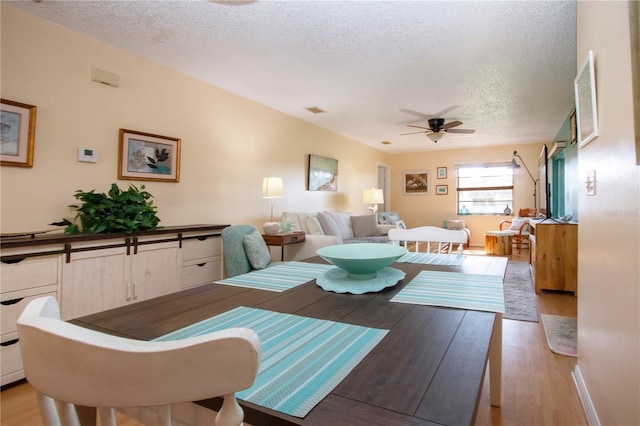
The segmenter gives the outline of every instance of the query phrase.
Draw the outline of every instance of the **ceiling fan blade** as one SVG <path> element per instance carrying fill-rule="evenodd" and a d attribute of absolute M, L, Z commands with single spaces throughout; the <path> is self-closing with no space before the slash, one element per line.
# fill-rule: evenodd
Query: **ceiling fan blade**
<path fill-rule="evenodd" d="M 453 127 L 456 127 L 463 124 L 462 122 L 456 120 L 445 124 L 441 127 L 446 130 L 447 130 Z"/>
<path fill-rule="evenodd" d="M 425 134 L 429 132 L 426 131 L 417 131 L 419 132 L 415 132 L 400 134 L 403 135 L 409 135 L 421 133 L 425 133 Z"/>
<path fill-rule="evenodd" d="M 409 124 L 409 125 L 406 126 L 409 127 L 418 128 L 428 130 L 430 130 L 428 131 L 433 130 L 431 128 L 427 127 L 413 125 Z"/>
<path fill-rule="evenodd" d="M 475 130 L 469 129 L 450 129 L 446 131 L 449 133 L 461 133 L 468 134 L 475 133 Z"/>

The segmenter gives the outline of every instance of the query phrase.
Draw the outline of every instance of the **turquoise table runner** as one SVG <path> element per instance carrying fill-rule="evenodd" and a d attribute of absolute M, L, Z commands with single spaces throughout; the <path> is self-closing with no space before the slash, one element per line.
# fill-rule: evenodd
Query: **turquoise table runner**
<path fill-rule="evenodd" d="M 324 272 L 334 267 L 333 265 L 309 263 L 292 261 L 278 264 L 264 269 L 252 271 L 248 273 L 221 280 L 215 281 L 215 283 L 270 291 L 281 292 L 295 287 L 315 279 Z"/>
<path fill-rule="evenodd" d="M 458 266 L 462 264 L 465 258 L 465 255 L 436 253 L 423 253 L 409 252 L 397 260 L 397 262 L 409 263 L 426 264 L 453 266 Z"/>
<path fill-rule="evenodd" d="M 234 327 L 245 327 L 254 330 L 260 338 L 262 349 L 260 368 L 253 386 L 236 394 L 238 398 L 297 417 L 304 417 L 319 402 L 330 393 L 369 352 L 384 338 L 389 331 L 245 307 L 239 307 L 232 310 L 160 337 L 154 341 L 171 341 L 213 332 Z"/>
<path fill-rule="evenodd" d="M 428 271 L 422 271 L 398 293 L 390 301 L 395 302 L 447 307 L 504 313 L 505 309 L 503 285 L 503 277 L 494 275 L 477 275 L 452 272 Z"/>

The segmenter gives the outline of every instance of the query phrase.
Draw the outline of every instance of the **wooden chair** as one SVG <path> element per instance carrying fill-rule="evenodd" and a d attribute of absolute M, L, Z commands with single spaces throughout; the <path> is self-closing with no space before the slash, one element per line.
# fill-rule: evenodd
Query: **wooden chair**
<path fill-rule="evenodd" d="M 406 247 L 409 242 L 415 242 L 415 251 L 418 252 L 420 243 L 425 243 L 426 247 L 426 252 L 441 253 L 452 253 L 454 245 L 458 244 L 456 251 L 461 254 L 464 245 L 468 240 L 468 233 L 464 230 L 452 230 L 431 226 L 425 226 L 409 229 L 393 229 L 389 230 L 388 236 L 390 240 Z"/>
<path fill-rule="evenodd" d="M 44 425 L 74 425 L 95 424 L 97 406 L 102 425 L 115 425 L 114 407 L 137 407 L 164 406 L 159 412 L 158 425 L 169 425 L 171 421 L 171 404 L 223 396 L 224 400 L 214 424 L 231 425 L 242 425 L 244 414 L 235 397 L 235 392 L 248 388 L 254 381 L 258 370 L 261 348 L 257 333 L 246 328 L 234 328 L 201 336 L 166 342 L 153 342 L 133 340 L 94 331 L 61 320 L 58 304 L 53 297 L 43 297 L 30 302 L 17 321 L 20 348 L 27 380 L 36 390 Z"/>
<path fill-rule="evenodd" d="M 512 220 L 502 220 L 499 224 L 500 231 L 507 230 L 511 231 L 512 240 L 512 244 L 516 246 L 520 255 L 521 249 L 530 247 L 530 243 L 529 232 L 530 228 L 529 223 L 529 218 L 535 217 L 535 209 L 522 209 L 519 211 L 526 210 L 533 210 L 533 216 L 516 217 Z"/>

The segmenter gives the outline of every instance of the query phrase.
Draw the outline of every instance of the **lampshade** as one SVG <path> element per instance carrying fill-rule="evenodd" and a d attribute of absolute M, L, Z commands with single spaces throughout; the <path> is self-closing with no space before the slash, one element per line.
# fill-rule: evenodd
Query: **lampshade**
<path fill-rule="evenodd" d="M 513 169 L 517 169 L 521 167 L 516 161 L 515 158 L 513 158 L 509 167 Z"/>
<path fill-rule="evenodd" d="M 428 138 L 432 140 L 435 144 L 436 143 L 444 136 L 444 133 L 438 132 L 433 132 L 428 134 L 427 133 Z"/>
<path fill-rule="evenodd" d="M 382 189 L 371 188 L 369 189 L 365 189 L 363 195 L 363 204 L 380 204 L 384 203 L 383 193 Z"/>
<path fill-rule="evenodd" d="M 265 177 L 263 180 L 263 185 L 262 194 L 263 198 L 279 198 L 283 197 L 283 179 L 280 177 Z"/>

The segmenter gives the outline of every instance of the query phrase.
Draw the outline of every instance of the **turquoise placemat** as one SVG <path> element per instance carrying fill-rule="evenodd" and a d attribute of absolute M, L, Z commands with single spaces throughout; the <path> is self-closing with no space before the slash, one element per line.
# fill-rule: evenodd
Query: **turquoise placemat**
<path fill-rule="evenodd" d="M 234 327 L 245 327 L 254 330 L 259 336 L 262 347 L 261 363 L 256 380 L 252 388 L 236 393 L 238 398 L 297 417 L 303 417 L 338 385 L 349 373 L 384 337 L 389 331 L 245 307 L 239 307 L 232 310 L 160 337 L 154 341 L 171 341 Z"/>
<path fill-rule="evenodd" d="M 409 252 L 397 260 L 399 262 L 409 263 L 428 264 L 452 266 L 459 266 L 464 262 L 465 256 L 456 254 L 429 253 Z"/>
<path fill-rule="evenodd" d="M 422 271 L 398 293 L 390 301 L 395 302 L 448 307 L 504 313 L 505 309 L 503 285 L 503 276 L 489 275 L 477 275 L 452 272 L 428 271 Z"/>
<path fill-rule="evenodd" d="M 334 267 L 333 265 L 309 263 L 301 262 L 292 261 L 282 263 L 260 270 L 255 270 L 248 273 L 221 280 L 215 281 L 215 283 L 270 291 L 281 292 L 295 287 L 315 279 L 324 272 Z"/>

